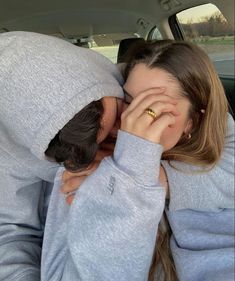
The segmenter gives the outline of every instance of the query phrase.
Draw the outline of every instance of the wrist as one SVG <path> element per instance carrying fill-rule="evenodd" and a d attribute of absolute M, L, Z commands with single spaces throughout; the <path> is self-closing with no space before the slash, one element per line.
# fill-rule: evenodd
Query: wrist
<path fill-rule="evenodd" d="M 123 131 L 119 130 L 116 144 L 114 152 L 114 160 L 121 169 L 126 172 L 131 176 L 137 181 L 149 186 L 154 185 L 158 182 L 160 165 L 160 161 L 163 149 L 161 145 L 155 143 L 136 136 Z"/>

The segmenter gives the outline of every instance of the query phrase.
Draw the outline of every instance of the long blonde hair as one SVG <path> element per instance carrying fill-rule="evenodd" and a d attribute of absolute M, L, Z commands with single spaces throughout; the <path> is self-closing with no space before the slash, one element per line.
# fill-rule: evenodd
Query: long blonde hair
<path fill-rule="evenodd" d="M 177 79 L 182 89 L 182 94 L 191 102 L 191 108 L 189 114 L 193 122 L 192 128 L 190 132 L 192 138 L 188 138 L 183 135 L 175 147 L 163 153 L 162 158 L 169 161 L 176 160 L 195 165 L 211 168 L 217 164 L 220 158 L 224 144 L 227 122 L 228 103 L 224 91 L 223 87 L 212 63 L 206 53 L 197 46 L 185 41 L 162 40 L 160 41 L 144 42 L 138 45 L 138 49 L 132 49 L 132 52 L 127 55 L 127 64 L 124 70 L 124 79 L 126 79 L 134 66 L 140 63 L 144 63 L 148 68 L 159 68 L 165 70 Z M 153 280 L 154 272 L 159 263 L 165 272 L 165 280 L 169 281 L 177 280 L 170 252 L 169 241 L 169 233 L 170 229 L 166 230 L 160 222 L 158 233 L 156 248 L 149 274 L 149 280 Z"/>

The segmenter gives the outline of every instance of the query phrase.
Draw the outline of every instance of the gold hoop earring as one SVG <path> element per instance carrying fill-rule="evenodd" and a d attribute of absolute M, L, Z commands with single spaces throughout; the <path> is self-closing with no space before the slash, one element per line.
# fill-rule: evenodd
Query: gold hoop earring
<path fill-rule="evenodd" d="M 192 135 L 189 133 L 188 132 L 187 139 L 191 139 Z"/>

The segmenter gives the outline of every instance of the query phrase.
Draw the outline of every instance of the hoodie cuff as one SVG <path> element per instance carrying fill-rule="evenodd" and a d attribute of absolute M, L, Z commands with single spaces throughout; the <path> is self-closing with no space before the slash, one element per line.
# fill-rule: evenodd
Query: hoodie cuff
<path fill-rule="evenodd" d="M 149 186 L 154 186 L 158 183 L 160 163 L 161 156 L 164 148 L 160 145 L 128 133 L 124 131 L 119 130 L 118 133 L 117 140 L 114 152 L 114 160 L 117 165 L 120 169 L 128 174 L 135 179 L 138 183 Z"/>

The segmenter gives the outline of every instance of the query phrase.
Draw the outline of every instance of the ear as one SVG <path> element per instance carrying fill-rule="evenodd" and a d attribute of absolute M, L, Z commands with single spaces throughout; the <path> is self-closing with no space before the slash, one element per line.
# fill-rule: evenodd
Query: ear
<path fill-rule="evenodd" d="M 190 118 L 187 122 L 186 126 L 184 130 L 184 134 L 188 134 L 191 130 L 193 126 L 193 120 Z"/>

